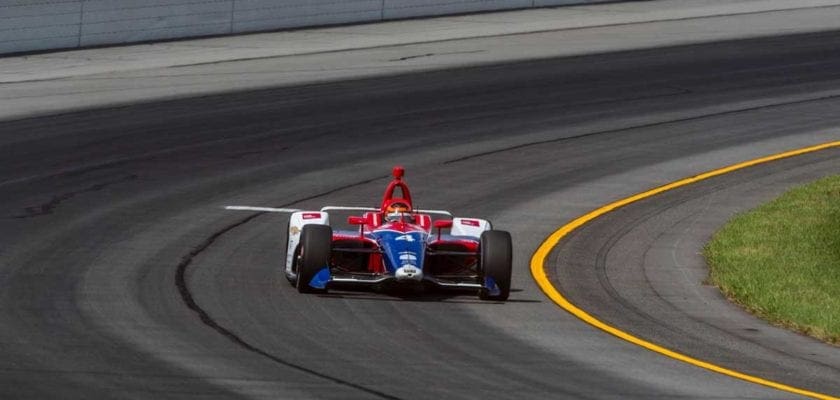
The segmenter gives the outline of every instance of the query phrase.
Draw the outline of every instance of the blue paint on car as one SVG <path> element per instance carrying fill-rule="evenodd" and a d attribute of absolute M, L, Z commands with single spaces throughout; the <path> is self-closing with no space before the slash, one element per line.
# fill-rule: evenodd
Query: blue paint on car
<path fill-rule="evenodd" d="M 331 276 L 329 267 L 327 265 L 322 269 L 310 280 L 309 285 L 310 286 L 317 289 L 322 289 L 326 288 L 326 285 L 329 281 Z"/>
<path fill-rule="evenodd" d="M 498 286 L 493 278 L 488 276 L 484 278 L 484 287 L 487 292 L 490 296 L 498 296 L 501 292 L 500 288 Z"/>

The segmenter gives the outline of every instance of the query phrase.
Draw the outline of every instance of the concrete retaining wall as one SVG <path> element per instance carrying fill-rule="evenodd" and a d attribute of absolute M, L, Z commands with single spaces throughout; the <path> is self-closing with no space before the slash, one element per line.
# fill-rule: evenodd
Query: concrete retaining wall
<path fill-rule="evenodd" d="M 603 2 L 608 0 L 0 0 L 0 54 L 18 52 L 126 43 L 199 36 L 228 34 L 334 24 L 379 21 L 393 19 L 483 11 Z"/>

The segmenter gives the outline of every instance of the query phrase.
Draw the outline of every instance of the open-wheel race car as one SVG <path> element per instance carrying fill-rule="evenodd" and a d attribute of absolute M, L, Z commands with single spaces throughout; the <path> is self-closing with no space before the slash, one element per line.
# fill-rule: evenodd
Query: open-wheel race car
<path fill-rule="evenodd" d="M 507 231 L 493 230 L 489 221 L 476 218 L 455 218 L 447 211 L 414 209 L 409 188 L 403 180 L 404 170 L 400 167 L 394 167 L 392 180 L 387 187 L 380 208 L 327 206 L 317 211 L 293 211 L 289 221 L 287 252 L 285 271 L 286 278 L 302 293 L 326 292 L 331 286 L 356 285 L 396 286 L 421 288 L 430 285 L 442 288 L 475 289 L 482 300 L 507 300 L 510 291 L 512 260 L 511 236 Z M 348 217 L 350 228 L 345 230 L 333 229 L 330 223 L 330 212 L 361 212 L 361 215 Z"/>

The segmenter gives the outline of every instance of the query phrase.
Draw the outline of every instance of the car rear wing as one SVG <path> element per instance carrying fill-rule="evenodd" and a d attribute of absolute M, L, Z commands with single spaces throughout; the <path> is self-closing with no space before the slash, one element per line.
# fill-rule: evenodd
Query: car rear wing
<path fill-rule="evenodd" d="M 379 211 L 379 208 L 367 207 L 359 207 L 337 206 L 326 206 L 321 208 L 320 212 L 337 211 Z"/>
<path fill-rule="evenodd" d="M 300 209 L 286 208 L 263 207 L 245 206 L 238 206 L 229 206 L 223 207 L 227 210 L 255 211 L 264 212 L 289 213 L 304 211 Z M 381 210 L 379 208 L 369 207 L 332 206 L 325 206 L 320 209 L 321 212 L 336 211 L 364 211 L 377 212 Z M 443 215 L 451 218 L 453 216 L 449 211 L 439 210 L 417 209 L 419 210 L 414 210 L 414 213 L 428 214 Z"/>
<path fill-rule="evenodd" d="M 302 210 L 298 209 L 286 208 L 262 207 L 246 206 L 226 206 L 225 209 L 228 210 L 253 211 L 266 212 L 289 213 L 297 212 Z"/>
<path fill-rule="evenodd" d="M 449 211 L 441 210 L 432 210 L 418 209 L 420 210 L 415 210 L 416 213 L 429 214 L 444 215 L 449 217 L 453 217 L 453 216 Z"/>

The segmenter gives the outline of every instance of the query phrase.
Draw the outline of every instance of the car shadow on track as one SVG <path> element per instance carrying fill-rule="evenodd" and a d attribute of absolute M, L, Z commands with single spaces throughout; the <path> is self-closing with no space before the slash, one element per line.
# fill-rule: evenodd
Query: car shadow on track
<path fill-rule="evenodd" d="M 332 290 L 328 293 L 324 294 L 319 294 L 318 297 L 327 298 L 379 301 L 394 302 L 438 302 L 468 304 L 475 304 L 498 305 L 506 303 L 541 303 L 543 300 L 535 299 L 509 299 L 505 301 L 490 301 L 477 299 L 474 291 L 442 290 L 435 291 L 425 290 L 421 291 L 403 290 L 355 290 L 351 288 L 343 288 L 339 290 Z M 521 292 L 523 289 L 511 289 L 511 292 Z"/>

